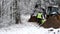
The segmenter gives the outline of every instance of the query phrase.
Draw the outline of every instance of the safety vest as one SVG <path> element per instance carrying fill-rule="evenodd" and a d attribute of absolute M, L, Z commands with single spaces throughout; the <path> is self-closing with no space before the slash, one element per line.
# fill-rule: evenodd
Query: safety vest
<path fill-rule="evenodd" d="M 44 19 L 43 19 L 41 24 L 44 24 L 46 20 Z"/>
<path fill-rule="evenodd" d="M 37 18 L 42 18 L 42 13 L 38 13 L 37 16 Z"/>

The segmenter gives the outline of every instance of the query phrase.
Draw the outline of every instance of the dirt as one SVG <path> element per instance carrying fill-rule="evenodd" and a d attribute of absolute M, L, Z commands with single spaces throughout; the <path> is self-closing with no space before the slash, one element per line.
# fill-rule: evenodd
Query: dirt
<path fill-rule="evenodd" d="M 37 22 L 37 18 L 35 16 L 31 16 L 31 18 L 27 21 L 30 22 Z"/>
<path fill-rule="evenodd" d="M 43 25 L 41 25 L 42 27 L 47 28 L 51 28 L 52 27 L 56 29 L 56 28 L 60 28 L 60 15 L 56 15 L 58 16 L 49 16 L 49 17 Z M 31 16 L 31 19 L 30 17 L 29 22 L 37 22 L 37 18 L 35 16 Z"/>
<path fill-rule="evenodd" d="M 51 28 L 52 27 L 56 29 L 56 28 L 60 28 L 60 15 L 56 15 L 58 16 L 49 16 L 49 17 L 46 21 L 42 26 L 45 28 Z"/>

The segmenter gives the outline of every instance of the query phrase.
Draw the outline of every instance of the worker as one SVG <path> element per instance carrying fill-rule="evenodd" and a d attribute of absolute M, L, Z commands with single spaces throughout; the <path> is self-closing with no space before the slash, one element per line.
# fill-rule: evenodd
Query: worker
<path fill-rule="evenodd" d="M 39 24 L 39 26 L 42 22 L 42 14 L 43 13 L 39 12 L 36 17 L 37 17 L 37 21 Z"/>
<path fill-rule="evenodd" d="M 43 22 L 47 21 L 43 19 L 43 14 L 40 12 L 39 12 L 36 17 L 37 17 L 37 22 L 40 24 L 38 25 L 43 24 L 45 23 Z"/>

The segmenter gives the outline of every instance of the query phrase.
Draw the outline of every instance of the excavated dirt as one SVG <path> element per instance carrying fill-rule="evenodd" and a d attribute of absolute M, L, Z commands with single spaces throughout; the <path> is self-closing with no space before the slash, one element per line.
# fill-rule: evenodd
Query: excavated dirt
<path fill-rule="evenodd" d="M 46 22 L 42 25 L 44 28 L 50 28 L 51 27 L 56 28 L 60 28 L 60 15 L 56 15 L 58 16 L 49 16 L 49 17 Z"/>
<path fill-rule="evenodd" d="M 43 26 L 45 28 L 51 28 L 52 27 L 56 29 L 56 28 L 60 28 L 60 15 L 56 15 L 58 16 L 49 16 L 49 17 L 43 25 L 40 26 Z M 31 17 L 28 22 L 37 22 L 37 18 L 35 16 L 31 16 Z"/>
<path fill-rule="evenodd" d="M 35 16 L 31 16 L 31 18 L 27 21 L 30 22 L 37 22 L 37 18 Z"/>

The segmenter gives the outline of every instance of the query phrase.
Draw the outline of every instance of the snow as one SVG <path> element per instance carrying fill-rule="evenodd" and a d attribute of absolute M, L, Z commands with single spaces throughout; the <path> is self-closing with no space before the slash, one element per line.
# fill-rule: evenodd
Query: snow
<path fill-rule="evenodd" d="M 25 26 L 23 25 L 23 26 L 22 25 L 16 25 L 16 26 L 15 25 L 11 27 L 5 28 L 4 29 L 3 28 L 0 30 L 0 34 L 40 34 L 41 33 L 41 34 L 44 34 L 46 32 L 41 29 L 39 29 L 38 27 L 35 27 L 35 26 L 26 26 L 26 25 Z M 22 26 L 21 28 L 20 26 Z M 15 27 L 14 27 L 15 26 Z M 43 32 L 44 32 L 44 33 Z"/>
<path fill-rule="evenodd" d="M 26 15 L 21 15 L 21 20 L 22 18 L 23 20 L 22 24 L 17 24 L 7 27 L 1 28 L 0 30 L 0 34 L 55 34 L 53 33 L 58 34 L 60 34 L 60 29 L 55 29 L 52 28 L 46 29 L 42 27 L 39 27 L 39 25 L 35 23 L 31 22 L 32 23 L 25 21 L 28 20 L 30 18 L 30 15 Z M 48 31 L 52 29 L 53 29 L 53 31 Z M 23 19 L 22 16 L 24 17 Z M 29 18 L 27 18 L 28 16 Z M 59 32 L 57 31 L 59 30 Z M 26 16 L 26 17 L 25 18 L 25 16 Z M 24 21 L 24 19 L 25 19 L 25 20 Z"/>
<path fill-rule="evenodd" d="M 11 27 L 5 28 L 0 30 L 0 34 L 49 34 L 49 33 L 52 34 L 53 32 L 49 32 L 43 28 L 41 27 L 40 29 L 39 27 L 35 27 L 35 26 L 27 26 L 26 25 L 24 26 L 24 25 L 23 26 L 22 25 L 15 25 Z M 16 26 L 14 27 L 14 26 Z M 22 26 L 22 27 L 21 26 Z"/>
<path fill-rule="evenodd" d="M 21 14 L 23 14 L 21 15 L 21 21 L 23 22 L 21 24 L 13 24 L 13 25 L 9 26 L 9 24 L 11 24 L 12 22 L 15 23 L 13 19 L 10 19 L 10 14 L 13 11 L 9 9 L 10 5 L 13 7 L 12 5 L 13 4 L 13 0 L 11 0 L 9 1 L 9 0 L 5 0 L 10 3 L 6 3 L 3 8 L 5 10 L 1 12 L 6 12 L 4 13 L 4 16 L 2 16 L 3 18 L 2 20 L 0 20 L 2 22 L 0 24 L 1 27 L 3 27 L 3 28 L 0 28 L 0 34 L 54 34 L 55 33 L 55 34 L 60 34 L 60 29 L 53 29 L 53 28 L 46 29 L 47 28 L 39 27 L 39 25 L 37 23 L 34 23 L 34 22 L 27 22 L 30 17 L 30 15 L 29 14 L 32 14 L 34 9 L 35 4 L 36 4 L 37 0 L 20 0 L 20 1 L 18 0 L 19 2 L 18 2 L 19 10 L 18 11 L 20 11 Z M 42 6 L 45 6 L 43 4 L 44 1 L 42 0 L 41 2 L 42 2 Z M 2 0 L 1 0 L 0 4 L 2 6 L 1 2 L 2 3 Z M 53 29 L 53 31 L 48 31 L 52 29 Z M 3 26 L 7 26 L 7 27 L 3 27 Z M 59 30 L 59 33 L 58 30 Z M 43 2 L 42 1 L 43 1 Z M 3 4 L 4 4 L 4 3 Z M 1 8 L 2 9 L 2 8 Z M 9 12 L 8 11 L 9 11 Z M 8 12 L 8 13 L 7 12 Z M 26 15 L 25 15 L 26 14 Z"/>

